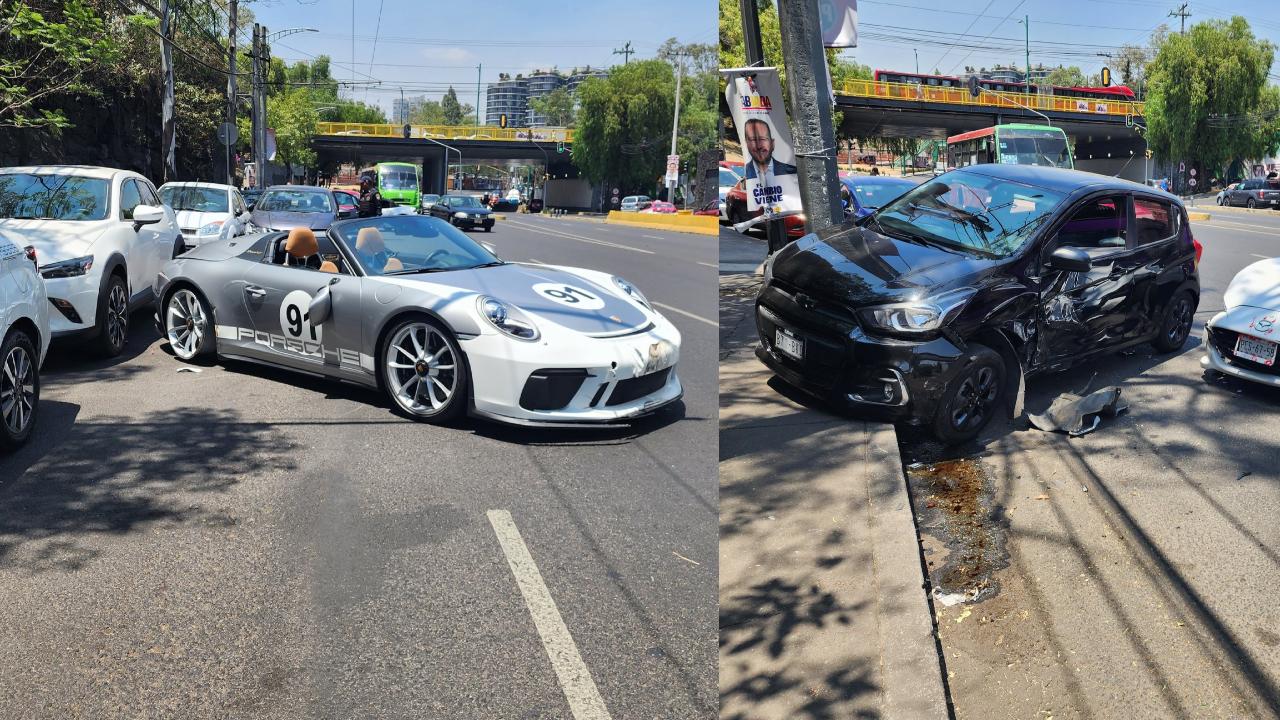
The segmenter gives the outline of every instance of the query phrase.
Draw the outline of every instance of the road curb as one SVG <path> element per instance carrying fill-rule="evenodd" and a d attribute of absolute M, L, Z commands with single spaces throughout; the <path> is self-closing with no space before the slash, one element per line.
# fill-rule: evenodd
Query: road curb
<path fill-rule="evenodd" d="M 1195 221 L 1209 221 L 1213 218 L 1209 213 L 1203 212 L 1192 211 L 1188 210 L 1188 219 Z"/>
<path fill-rule="evenodd" d="M 643 214 L 639 213 L 623 213 L 619 211 L 611 211 L 606 221 L 611 224 L 615 224 L 664 230 L 710 235 L 719 235 L 719 225 L 718 218 L 707 216 Z"/>

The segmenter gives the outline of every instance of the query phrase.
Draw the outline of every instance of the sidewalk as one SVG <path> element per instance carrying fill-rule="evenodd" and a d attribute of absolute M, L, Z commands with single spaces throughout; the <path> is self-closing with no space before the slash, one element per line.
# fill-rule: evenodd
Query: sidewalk
<path fill-rule="evenodd" d="M 755 330 L 751 312 L 759 278 L 749 271 L 721 274 L 720 451 L 720 677 L 722 718 L 946 718 L 948 714 L 915 528 L 893 428 L 885 424 L 851 420 L 806 407 L 807 399 L 784 396 L 786 391 L 754 357 Z M 741 250 L 750 243 L 727 231 L 722 236 L 722 259 L 732 257 L 734 268 L 753 265 Z"/>

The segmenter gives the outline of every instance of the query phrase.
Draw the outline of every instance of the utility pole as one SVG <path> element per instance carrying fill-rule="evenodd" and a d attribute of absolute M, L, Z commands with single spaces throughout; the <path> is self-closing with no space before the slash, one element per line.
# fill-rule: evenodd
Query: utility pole
<path fill-rule="evenodd" d="M 228 49 L 229 68 L 228 83 L 228 100 L 227 121 L 232 127 L 236 127 L 237 111 L 237 85 L 236 38 L 238 27 L 238 0 L 229 0 L 228 12 L 229 20 Z M 235 143 L 229 142 L 225 147 L 226 170 L 227 184 L 234 185 L 234 165 L 233 160 Z"/>
<path fill-rule="evenodd" d="M 1185 34 L 1185 19 L 1191 15 L 1187 11 L 1188 3 L 1184 2 L 1176 11 L 1170 11 L 1168 15 L 1170 17 L 1179 17 L 1181 21 L 1180 28 L 1180 34 Z"/>
<path fill-rule="evenodd" d="M 266 37 L 267 33 L 266 28 L 255 22 L 253 41 L 253 59 L 254 63 L 252 96 L 253 100 L 253 141 L 256 171 L 255 188 L 265 189 L 267 166 L 266 89 L 266 81 L 269 65 Z"/>
<path fill-rule="evenodd" d="M 173 22 L 171 17 L 169 0 L 161 0 L 161 68 L 164 79 L 164 93 L 162 99 L 162 128 L 161 147 L 163 162 L 163 182 L 176 180 L 176 126 L 174 90 L 174 73 L 171 44 L 173 40 Z"/>
<path fill-rule="evenodd" d="M 790 106 L 799 110 L 793 118 L 793 128 L 800 192 L 806 218 L 806 230 L 810 231 L 843 222 L 843 210 L 836 190 L 838 173 L 831 90 L 829 84 L 817 0 L 792 0 L 777 3 Z"/>
<path fill-rule="evenodd" d="M 630 40 L 628 41 L 622 49 L 616 49 L 612 51 L 614 55 L 620 54 L 624 56 L 624 65 L 629 64 L 629 56 L 635 52 L 632 48 Z"/>
<path fill-rule="evenodd" d="M 475 112 L 476 116 L 475 123 L 477 136 L 479 135 L 480 117 L 481 82 L 481 76 L 482 64 L 477 64 L 477 99 L 475 107 Z"/>
<path fill-rule="evenodd" d="M 739 0 L 741 15 L 743 24 L 744 48 L 748 66 L 764 66 L 763 48 L 756 0 Z M 782 248 L 786 242 L 786 234 L 784 221 L 780 219 L 771 219 L 766 222 L 768 252 L 771 254 Z"/>
<path fill-rule="evenodd" d="M 670 155 L 676 155 L 677 138 L 680 108 L 681 90 L 681 83 L 683 72 L 683 53 L 676 53 L 676 57 L 678 62 L 678 68 L 675 101 L 675 108 L 671 141 Z M 668 202 L 674 202 L 675 194 L 675 189 L 679 182 L 679 171 L 677 166 L 677 176 L 675 180 L 668 179 Z"/>
<path fill-rule="evenodd" d="M 1029 15 L 1024 15 L 1024 20 L 1022 22 L 1025 31 L 1024 35 L 1025 61 L 1026 73 L 1024 79 L 1024 90 L 1029 97 L 1030 92 L 1030 86 L 1031 82 L 1029 56 Z"/>
<path fill-rule="evenodd" d="M 919 73 L 918 54 L 918 50 L 915 48 L 913 48 L 913 53 L 915 57 L 915 69 L 917 76 Z"/>

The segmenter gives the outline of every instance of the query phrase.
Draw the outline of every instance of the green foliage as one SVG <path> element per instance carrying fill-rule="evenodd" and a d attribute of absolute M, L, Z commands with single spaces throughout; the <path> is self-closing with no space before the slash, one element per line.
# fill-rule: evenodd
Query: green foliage
<path fill-rule="evenodd" d="M 440 103 L 443 114 L 444 124 L 456 126 L 465 124 L 474 119 L 475 108 L 471 105 L 460 103 L 454 89 L 451 85 Z"/>
<path fill-rule="evenodd" d="M 1265 104 L 1277 101 L 1274 89 L 1263 91 L 1276 48 L 1269 41 L 1256 39 L 1244 18 L 1237 16 L 1228 21 L 1214 20 L 1191 25 L 1186 34 L 1168 34 L 1145 69 L 1149 88 L 1145 111 L 1148 144 L 1156 157 L 1166 160 L 1186 160 L 1201 166 L 1206 173 L 1221 174 L 1229 160 L 1261 157 L 1270 149 L 1264 137 L 1278 128 L 1276 118 L 1258 114 Z"/>
<path fill-rule="evenodd" d="M 572 152 L 574 162 L 592 183 L 608 181 L 628 190 L 651 188 L 665 164 L 672 123 L 675 79 L 671 65 L 660 60 L 642 60 L 613 68 L 608 78 L 590 78 L 578 88 L 580 107 Z"/>
<path fill-rule="evenodd" d="M 1050 72 L 1045 80 L 1045 84 L 1062 87 L 1071 87 L 1086 86 L 1088 83 L 1084 74 L 1080 68 L 1076 66 L 1072 66 L 1064 67 L 1060 66 Z"/>
<path fill-rule="evenodd" d="M 95 66 L 113 63 L 115 50 L 102 18 L 83 0 L 66 0 L 58 6 L 54 3 L 40 3 L 49 6 L 42 12 L 27 2 L 0 3 L 0 126 L 64 128 L 72 124 L 61 108 L 46 106 L 47 102 L 57 97 L 92 91 L 84 79 L 85 73 Z"/>
<path fill-rule="evenodd" d="M 443 108 L 440 101 L 424 100 L 412 103 L 409 110 L 408 123 L 423 125 L 445 125 L 445 117 Z"/>
<path fill-rule="evenodd" d="M 575 100 L 567 87 L 560 87 L 547 94 L 530 99 L 529 104 L 531 109 L 547 118 L 547 124 L 559 127 L 573 127 L 576 113 Z"/>
<path fill-rule="evenodd" d="M 307 88 L 293 88 L 278 95 L 267 103 L 267 115 L 268 127 L 274 129 L 276 137 L 277 160 L 284 163 L 291 173 L 295 165 L 308 166 L 316 164 L 316 154 L 311 145 L 319 117 Z"/>
<path fill-rule="evenodd" d="M 322 113 L 323 119 L 335 122 L 354 123 L 387 123 L 388 119 L 382 109 L 376 106 L 372 106 L 358 101 L 342 99 L 327 105 L 336 109 Z"/>

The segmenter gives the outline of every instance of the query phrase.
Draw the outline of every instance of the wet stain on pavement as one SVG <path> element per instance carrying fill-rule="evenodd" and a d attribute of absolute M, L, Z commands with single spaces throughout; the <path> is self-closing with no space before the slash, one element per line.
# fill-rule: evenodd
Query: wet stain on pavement
<path fill-rule="evenodd" d="M 976 457 L 933 461 L 907 465 L 906 473 L 925 550 L 925 557 L 935 596 L 945 605 L 985 600 L 999 592 L 999 583 L 993 577 L 993 572 L 1008 566 L 1008 556 L 1005 544 L 1005 523 L 1001 509 L 994 502 L 993 481 Z"/>

